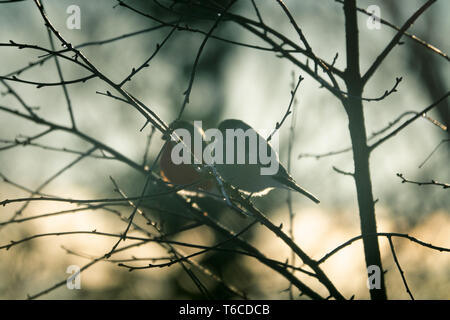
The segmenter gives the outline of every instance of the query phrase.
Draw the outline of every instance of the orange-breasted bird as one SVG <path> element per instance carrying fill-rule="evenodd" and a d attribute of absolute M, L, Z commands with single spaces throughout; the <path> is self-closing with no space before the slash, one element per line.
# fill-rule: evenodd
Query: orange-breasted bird
<path fill-rule="evenodd" d="M 274 188 L 282 188 L 297 191 L 316 203 L 321 202 L 315 196 L 298 185 L 279 161 L 278 155 L 271 145 L 250 126 L 241 120 L 227 119 L 220 123 L 218 129 L 222 143 L 218 145 L 220 149 L 215 150 L 214 155 L 221 154 L 223 160 L 218 163 L 212 163 L 223 180 L 245 193 L 257 196 L 265 195 Z M 180 120 L 170 124 L 174 134 L 170 138 L 167 134 L 163 137 L 166 141 L 160 160 L 161 175 L 165 181 L 178 185 L 187 185 L 196 184 L 186 190 L 194 190 L 198 188 L 207 191 L 212 190 L 216 182 L 207 174 L 202 171 L 199 166 L 203 165 L 203 152 L 207 144 L 205 133 L 202 129 L 189 122 Z M 261 149 L 265 150 L 266 154 L 270 154 L 269 162 L 262 163 L 259 153 Z M 245 137 L 228 139 L 227 135 L 230 131 L 235 133 L 244 134 Z M 250 135 L 256 138 L 251 142 L 245 139 Z M 264 174 L 264 170 L 273 169 L 277 168 L 272 172 Z M 238 146 L 238 141 L 244 142 L 243 146 Z M 248 160 L 252 158 L 257 160 L 252 163 Z M 215 193 L 222 194 L 216 189 Z M 184 145 L 180 144 L 182 139 Z M 237 159 L 241 156 L 241 160 Z M 231 163 L 227 161 L 231 159 Z"/>

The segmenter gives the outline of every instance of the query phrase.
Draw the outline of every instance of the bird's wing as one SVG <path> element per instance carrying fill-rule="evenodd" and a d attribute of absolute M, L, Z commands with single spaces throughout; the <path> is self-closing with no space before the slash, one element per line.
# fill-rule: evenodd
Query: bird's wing
<path fill-rule="evenodd" d="M 243 121 L 238 119 L 227 119 L 225 120 L 224 120 L 219 124 L 218 129 L 224 134 L 224 138 L 225 136 L 226 129 L 241 129 L 245 131 L 245 132 L 250 129 L 251 130 L 256 134 L 257 139 L 258 143 L 262 140 L 266 143 L 268 149 L 266 153 L 267 155 L 274 154 L 277 162 L 278 161 L 279 163 L 279 157 L 277 152 L 273 149 L 272 145 L 253 128 L 249 125 Z M 225 148 L 225 144 L 224 142 L 224 146 Z"/>

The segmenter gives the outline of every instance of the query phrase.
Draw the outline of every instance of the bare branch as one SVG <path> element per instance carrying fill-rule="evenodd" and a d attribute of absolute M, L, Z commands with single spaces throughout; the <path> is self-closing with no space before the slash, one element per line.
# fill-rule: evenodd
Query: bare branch
<path fill-rule="evenodd" d="M 379 232 L 375 234 L 373 234 L 379 237 L 381 236 L 386 237 L 395 237 L 404 238 L 425 247 L 442 252 L 450 252 L 450 248 L 441 247 L 433 245 L 429 243 L 424 242 L 418 239 L 407 234 L 397 233 L 387 233 Z M 358 240 L 363 239 L 363 235 L 360 235 L 355 237 L 348 240 L 332 250 L 317 261 L 318 264 L 322 264 L 332 256 L 344 248 L 350 245 L 354 242 Z"/>
<path fill-rule="evenodd" d="M 14 96 L 19 102 L 27 111 L 30 115 L 34 117 L 36 116 L 34 110 L 33 112 L 33 108 L 26 103 L 17 93 L 11 86 L 9 86 L 7 82 L 3 79 L 1 79 L 0 82 L 6 87 L 8 91 L 6 92 Z"/>
<path fill-rule="evenodd" d="M 302 31 L 298 25 L 287 7 L 282 0 L 276 0 L 278 3 L 282 8 L 286 15 L 289 19 L 290 22 L 296 31 L 305 47 L 307 51 L 312 53 L 312 50 Z"/>
<path fill-rule="evenodd" d="M 231 7 L 237 0 L 231 0 L 228 4 L 219 15 L 215 22 L 206 35 L 199 48 L 193 65 L 189 82 L 188 87 L 184 93 L 183 93 L 185 97 L 176 120 L 182 119 L 181 118 L 186 106 L 189 102 L 189 100 L 196 72 L 197 67 L 199 62 L 200 56 L 208 40 L 214 31 L 222 20 L 224 15 Z"/>
<path fill-rule="evenodd" d="M 421 39 L 417 36 L 404 31 L 403 34 L 431 51 L 441 56 L 445 59 L 450 62 L 450 59 L 448 55 L 441 50 Z M 377 17 L 381 23 L 390 27 L 398 31 L 401 31 L 401 28 L 396 26 L 393 24 L 380 17 Z M 358 7 L 357 9 L 358 11 L 363 13 L 368 16 L 373 16 L 373 13 L 371 13 L 364 9 Z M 335 0 L 336 2 L 343 3 L 343 0 Z"/>
<path fill-rule="evenodd" d="M 403 174 L 399 173 L 395 174 L 400 178 L 402 183 L 406 183 L 415 184 L 419 186 L 428 186 L 426 185 L 438 186 L 443 187 L 441 188 L 446 189 L 450 188 L 450 184 L 446 183 L 442 183 L 434 180 L 432 180 L 428 182 L 421 182 L 409 180 L 405 178 L 404 178 Z"/>
<path fill-rule="evenodd" d="M 432 156 L 440 147 L 441 146 L 445 143 L 450 142 L 450 139 L 444 139 L 439 142 L 439 143 L 433 150 L 425 159 L 419 166 L 419 169 L 423 167 L 425 164 Z"/>
<path fill-rule="evenodd" d="M 272 139 L 273 135 L 278 131 L 283 124 L 287 118 L 292 112 L 292 110 L 291 109 L 295 100 L 295 96 L 298 88 L 301 82 L 301 81 L 305 79 L 300 75 L 299 76 L 297 83 L 293 89 L 291 91 L 291 98 L 286 111 L 283 117 L 280 122 L 277 122 L 275 127 L 272 133 L 268 136 L 267 141 L 268 142 Z"/>
<path fill-rule="evenodd" d="M 156 55 L 173 34 L 174 32 L 178 27 L 177 23 L 171 30 L 161 43 L 161 44 L 158 43 L 155 50 L 149 58 L 142 64 L 137 68 L 133 68 L 130 74 L 123 80 L 119 83 L 119 87 L 122 87 L 127 81 L 131 81 L 131 78 L 144 68 L 145 68 L 149 67 L 149 63 Z"/>
<path fill-rule="evenodd" d="M 120 263 L 119 266 L 127 268 L 131 271 L 139 269 L 159 268 L 164 267 L 168 267 L 176 263 L 184 261 L 188 259 L 205 253 L 216 249 L 233 240 L 240 236 L 246 232 L 258 222 L 256 219 L 232 237 L 220 242 L 215 245 L 211 246 L 205 246 L 203 250 L 194 253 L 183 257 L 178 259 L 172 260 L 166 263 L 155 264 L 151 264 L 144 266 L 132 266 Z"/>
<path fill-rule="evenodd" d="M 334 166 L 332 167 L 334 171 L 340 174 L 348 176 L 354 176 L 354 173 L 350 172 L 344 171 Z"/>
<path fill-rule="evenodd" d="M 34 85 L 38 88 L 46 87 L 51 86 L 59 86 L 78 83 L 83 83 L 91 79 L 96 77 L 96 75 L 91 75 L 77 79 L 65 81 L 48 83 L 32 81 L 20 79 L 15 76 L 10 77 L 12 78 L 1 76 L 0 75 L 0 79 L 22 83 Z"/>
<path fill-rule="evenodd" d="M 365 85 L 370 78 L 375 72 L 390 52 L 396 46 L 406 30 L 414 23 L 416 19 L 422 15 L 436 0 L 428 0 L 425 4 L 416 11 L 405 23 L 400 29 L 383 51 L 380 54 L 366 72 L 362 78 L 363 85 L 364 83 Z"/>
<path fill-rule="evenodd" d="M 69 95 L 66 84 L 64 83 L 64 79 L 61 67 L 57 56 L 54 57 L 58 74 L 58 75 L 60 79 L 63 91 L 66 101 L 71 121 L 73 127 L 75 131 L 76 129 L 76 125 L 72 107 L 72 104 Z M 52 34 L 49 29 L 48 31 L 48 35 L 52 50 L 55 51 L 54 41 L 53 40 Z"/>
<path fill-rule="evenodd" d="M 168 128 L 167 124 L 155 113 L 150 109 L 141 103 L 137 101 L 137 99 L 133 97 L 119 86 L 103 74 L 85 57 L 83 53 L 73 47 L 72 44 L 68 43 L 62 36 L 54 27 L 49 20 L 46 14 L 42 5 L 39 0 L 33 0 L 38 8 L 47 28 L 49 28 L 52 32 L 60 41 L 64 47 L 74 52 L 76 56 L 80 58 L 84 62 L 88 69 L 92 71 L 93 74 L 101 79 L 107 83 L 116 90 L 137 110 L 151 123 L 159 130 L 164 134 Z"/>
<path fill-rule="evenodd" d="M 392 239 L 392 237 L 386 237 L 388 238 L 392 254 L 396 265 L 399 271 L 403 282 L 407 292 L 412 300 L 414 300 L 414 298 L 410 290 L 405 277 L 404 274 L 397 257 Z"/>
<path fill-rule="evenodd" d="M 435 107 L 441 102 L 445 100 L 450 94 L 450 91 L 449 91 L 440 98 L 429 106 L 427 107 L 405 122 L 395 130 L 379 140 L 372 144 L 369 148 L 371 151 L 373 150 L 386 141 L 394 136 L 410 124 Z"/>
<path fill-rule="evenodd" d="M 125 202 L 137 200 L 142 199 L 150 199 L 168 195 L 172 194 L 185 189 L 194 185 L 198 184 L 203 181 L 197 181 L 191 184 L 180 186 L 172 188 L 168 191 L 142 196 L 136 196 L 124 198 L 110 198 L 88 199 L 74 199 L 54 197 L 45 197 L 25 198 L 7 199 L 0 202 L 0 206 L 5 206 L 11 203 L 23 202 L 38 201 L 48 201 L 63 202 L 77 204 L 92 203 L 115 202 Z"/>

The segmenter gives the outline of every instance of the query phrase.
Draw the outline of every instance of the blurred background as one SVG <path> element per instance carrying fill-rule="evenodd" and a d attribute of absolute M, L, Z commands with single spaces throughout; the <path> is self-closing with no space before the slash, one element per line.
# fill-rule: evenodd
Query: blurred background
<path fill-rule="evenodd" d="M 291 173 L 298 183 L 322 199 L 319 207 L 297 194 L 292 195 L 295 218 L 293 227 L 296 243 L 316 259 L 360 232 L 354 180 L 334 172 L 333 167 L 352 172 L 352 155 L 350 151 L 329 158 L 297 157 L 301 154 L 321 154 L 350 147 L 346 115 L 340 102 L 313 79 L 285 59 L 277 58 L 274 53 L 209 39 L 201 56 L 189 102 L 182 118 L 189 120 L 202 120 L 204 127 L 215 127 L 222 119 L 239 118 L 256 128 L 271 129 L 283 117 L 290 100 L 292 73 L 306 77 L 297 92 L 295 137 L 291 157 Z M 406 233 L 438 246 L 450 247 L 449 189 L 400 183 L 397 172 L 414 181 L 450 181 L 449 159 L 450 143 L 443 144 L 423 166 L 419 166 L 440 142 L 450 136 L 423 118 L 414 123 L 376 150 L 371 157 L 372 178 L 379 231 Z M 382 101 L 364 103 L 368 135 L 384 127 L 402 112 L 421 110 L 443 95 L 449 88 L 449 64 L 445 59 L 404 37 L 403 44 L 395 48 L 366 87 L 364 97 L 378 97 L 391 88 L 397 77 L 404 77 L 396 92 Z M 69 265 L 84 265 L 109 251 L 117 239 L 92 235 L 71 235 L 36 239 L 0 252 L 0 299 L 23 299 L 67 278 L 66 270 Z M 68 290 L 65 285 L 47 294 L 42 298 L 66 299 L 174 299 L 203 297 L 180 265 L 129 272 L 115 263 L 102 261 L 81 274 L 82 290 Z M 131 106 L 96 93 L 112 89 L 99 79 L 67 86 L 78 129 L 139 163 L 143 160 L 150 126 L 140 131 L 146 120 Z M 147 67 L 123 86 L 169 123 L 175 119 L 182 104 L 196 54 L 204 35 L 177 30 Z M 0 173 L 9 180 L 0 180 L 0 200 L 30 196 L 9 181 L 33 190 L 79 156 L 30 145 L 1 150 L 7 141 L 36 135 L 46 128 L 0 111 Z M 76 45 L 105 40 L 157 26 L 155 22 L 109 0 L 46 0 L 44 4 L 51 22 L 71 44 Z M 82 160 L 43 188 L 42 192 L 67 198 L 86 199 L 117 197 L 109 176 L 113 177 L 128 195 L 139 195 L 144 183 L 143 174 L 120 162 L 89 157 Z M 345 69 L 345 38 L 342 5 L 332 0 L 285 0 L 316 54 L 330 63 L 337 52 L 336 68 Z M 194 258 L 253 299 L 286 299 L 289 282 L 252 258 L 210 252 Z M 394 239 L 397 253 L 412 292 L 419 299 L 450 299 L 450 259 L 448 254 L 431 250 L 401 239 Z M 169 26 L 149 32 L 144 32 L 112 42 L 84 46 L 80 50 L 102 72 L 117 83 L 146 60 L 171 30 Z M 76 230 L 94 230 L 117 233 L 123 232 L 125 223 L 106 210 L 85 210 L 77 212 L 0 226 L 0 246 L 34 234 Z M 0 43 L 17 42 L 50 47 L 48 34 L 38 10 L 32 1 L 0 4 Z M 347 298 L 368 299 L 362 243 L 356 242 L 329 259 L 322 267 Z M 9 85 L 42 117 L 59 124 L 71 125 L 62 87 L 42 87 L 8 81 Z M 409 31 L 445 52 L 449 52 L 449 1 L 438 1 L 419 18 Z M 379 30 L 367 28 L 367 15 L 359 16 L 361 67 L 363 73 L 396 33 L 383 24 Z M 400 26 L 422 5 L 423 1 L 369 1 L 357 1 L 360 8 L 379 5 L 382 18 Z M 289 248 L 259 224 L 246 235 L 247 240 L 269 257 L 282 261 L 290 257 Z M 0 75 L 6 75 L 38 60 L 42 52 L 0 46 Z M 276 1 L 258 0 L 257 4 L 264 22 L 293 40 L 298 37 Z M 276 190 L 256 203 L 276 225 L 289 223 L 286 191 Z M 380 238 L 389 298 L 408 299 L 393 260 L 387 240 Z M 91 145 L 68 133 L 53 132 L 35 141 L 41 145 L 84 151 Z M 268 47 L 265 43 L 231 21 L 220 23 L 214 34 L 235 41 Z M 41 82 L 59 82 L 54 59 L 50 59 L 20 74 L 18 78 Z M 156 203 L 168 211 L 148 210 L 154 220 L 165 221 L 169 230 L 187 222 L 169 211 L 182 212 L 168 196 Z M 221 238 L 206 226 L 176 235 L 173 239 L 212 246 Z M 70 209 L 77 206 L 55 202 L 31 202 L 19 217 L 23 218 Z M 211 214 L 235 231 L 248 223 L 220 206 L 204 201 Z M 167 256 L 167 252 L 155 243 L 134 248 L 113 257 L 117 259 Z M 136 1 L 125 2 L 164 21 L 175 21 L 174 16 L 153 1 Z M 288 163 L 288 138 L 290 121 L 290 117 L 280 130 L 280 160 L 284 164 Z M 81 10 L 81 29 L 67 29 L 67 8 L 75 3 Z M 66 81 L 87 75 L 78 65 L 59 59 Z M 234 298 L 217 282 L 199 274 L 214 298 Z M 0 105 L 23 111 L 15 97 L 0 82 Z M 448 126 L 450 108 L 448 99 L 428 115 Z M 213 22 L 206 13 L 196 12 L 197 18 L 187 18 L 186 23 L 207 31 Z M 233 12 L 257 20 L 251 1 L 240 1 L 231 8 Z M 157 131 L 151 140 L 148 163 L 152 163 L 164 142 Z M 9 219 L 24 205 L 15 203 L 0 208 L 0 223 Z M 298 273 L 299 278 L 325 294 L 318 284 Z M 194 253 L 196 249 L 182 248 L 184 253 Z M 126 216 L 131 208 L 118 208 Z M 77 253 L 69 255 L 65 248 Z"/>

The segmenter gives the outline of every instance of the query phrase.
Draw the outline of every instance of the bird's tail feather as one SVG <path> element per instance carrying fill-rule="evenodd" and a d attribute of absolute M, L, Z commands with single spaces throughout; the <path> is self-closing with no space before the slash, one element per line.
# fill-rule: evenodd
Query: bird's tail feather
<path fill-rule="evenodd" d="M 310 199 L 316 203 L 320 203 L 320 200 L 312 194 L 299 186 L 295 182 L 292 178 L 283 178 L 281 182 L 289 188 L 302 194 Z"/>
<path fill-rule="evenodd" d="M 320 200 L 314 196 L 314 195 L 309 192 L 305 190 L 296 184 L 294 182 L 292 186 L 289 186 L 294 190 L 304 195 L 316 203 L 320 203 Z"/>

